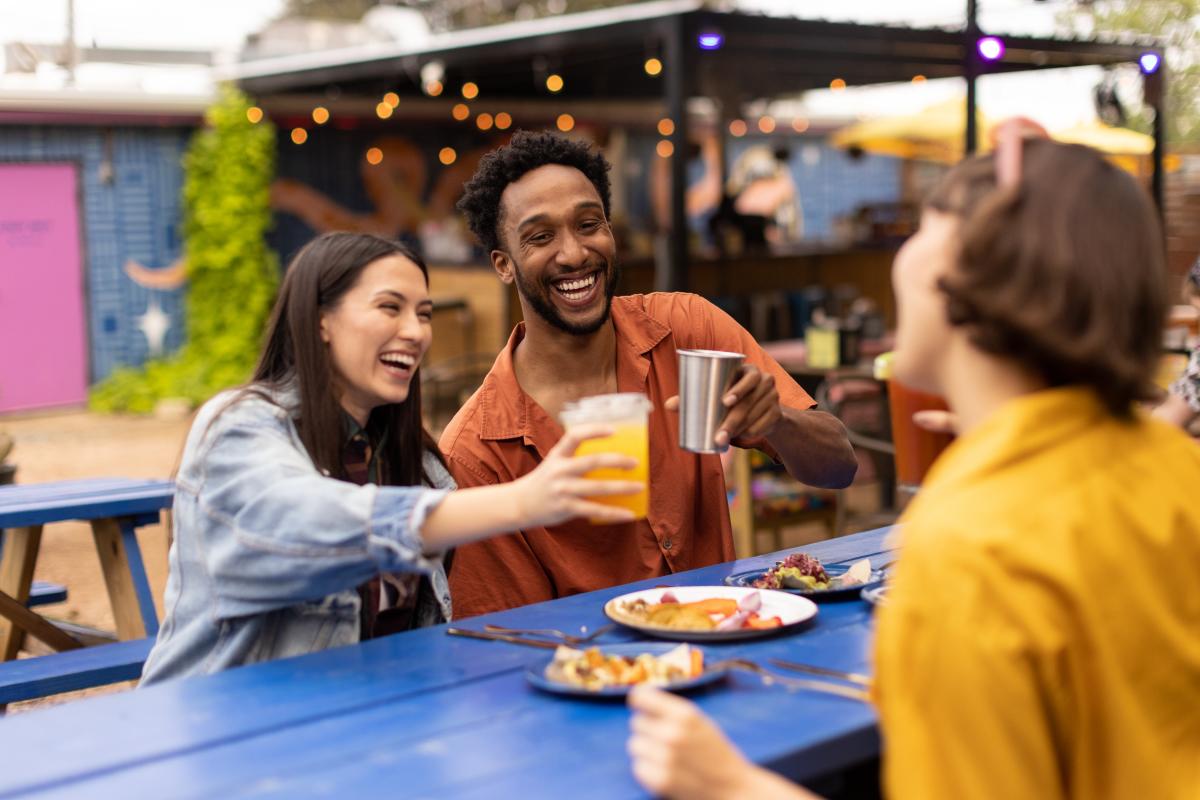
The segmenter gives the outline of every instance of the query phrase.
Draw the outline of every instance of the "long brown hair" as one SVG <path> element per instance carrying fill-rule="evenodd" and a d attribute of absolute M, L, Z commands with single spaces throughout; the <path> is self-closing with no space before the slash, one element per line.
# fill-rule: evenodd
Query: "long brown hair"
<path fill-rule="evenodd" d="M 400 243 L 369 234 L 336 232 L 322 235 L 309 242 L 290 262 L 268 325 L 265 345 L 248 391 L 261 387 L 275 392 L 294 385 L 299 395 L 297 427 L 303 444 L 315 465 L 333 477 L 347 478 L 342 456 L 346 438 L 345 416 L 335 392 L 335 373 L 327 348 L 320 337 L 320 314 L 333 309 L 357 282 L 368 264 L 389 255 L 399 255 L 418 266 L 428 286 L 428 269 L 418 255 Z M 385 431 L 379 454 L 379 483 L 395 485 L 417 485 L 430 482 L 421 464 L 426 450 L 445 463 L 434 439 L 424 428 L 421 416 L 420 369 L 414 372 L 405 402 L 377 407 L 371 413 L 367 428 L 371 432 Z"/>
<path fill-rule="evenodd" d="M 1151 399 L 1167 304 L 1166 272 L 1160 223 L 1146 191 L 1129 176 L 1089 148 L 1040 140 L 1025 140 L 1019 182 L 1013 187 L 997 187 L 995 158 L 990 155 L 972 158 L 953 169 L 926 201 L 930 208 L 961 217 L 959 259 L 953 274 L 940 280 L 951 324 L 966 326 L 972 342 L 984 352 L 1010 357 L 1036 372 L 1050 386 L 1085 385 L 1092 388 L 1115 417 L 1129 417 L 1134 400 Z"/>

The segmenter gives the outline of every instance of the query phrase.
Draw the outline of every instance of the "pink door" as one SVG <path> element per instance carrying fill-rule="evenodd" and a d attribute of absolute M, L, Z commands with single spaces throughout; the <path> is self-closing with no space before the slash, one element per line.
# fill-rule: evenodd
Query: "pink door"
<path fill-rule="evenodd" d="M 87 389 L 86 325 L 79 225 L 78 174 L 73 164 L 0 164 L 0 412 L 84 403 Z"/>

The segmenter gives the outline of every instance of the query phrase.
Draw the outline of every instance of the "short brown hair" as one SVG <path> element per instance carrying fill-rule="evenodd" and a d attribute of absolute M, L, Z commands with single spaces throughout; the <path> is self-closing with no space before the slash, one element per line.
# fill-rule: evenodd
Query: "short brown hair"
<path fill-rule="evenodd" d="M 1167 309 L 1165 260 L 1159 219 L 1147 193 L 1132 178 L 1089 148 L 1030 139 L 1023 143 L 1021 179 L 1016 187 L 997 188 L 995 161 L 991 155 L 974 157 L 953 169 L 926 200 L 930 208 L 962 217 L 958 269 L 938 284 L 947 297 L 949 322 L 969 327 L 971 341 L 984 352 L 1015 359 L 1038 374 L 1049 386 L 1086 385 L 1095 390 L 1113 416 L 1130 417 L 1134 401 L 1153 397 L 1153 377 L 1161 352 L 1161 337 Z"/>

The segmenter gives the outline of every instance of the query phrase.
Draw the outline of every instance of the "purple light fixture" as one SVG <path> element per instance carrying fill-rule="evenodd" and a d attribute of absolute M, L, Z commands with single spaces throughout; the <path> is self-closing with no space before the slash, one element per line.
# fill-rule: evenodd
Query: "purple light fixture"
<path fill-rule="evenodd" d="M 724 37 L 721 32 L 714 30 L 706 30 L 699 33 L 697 37 L 697 42 L 700 49 L 707 50 L 716 50 L 721 48 L 724 43 Z"/>
<path fill-rule="evenodd" d="M 984 36 L 977 40 L 977 51 L 979 55 L 983 60 L 991 62 L 997 61 L 1004 57 L 1005 50 L 1005 46 L 1003 42 L 1000 38 L 993 36 Z"/>
<path fill-rule="evenodd" d="M 1161 65 L 1161 58 L 1158 53 L 1150 52 L 1145 52 L 1139 58 L 1139 66 L 1143 75 L 1151 75 L 1157 72 Z"/>

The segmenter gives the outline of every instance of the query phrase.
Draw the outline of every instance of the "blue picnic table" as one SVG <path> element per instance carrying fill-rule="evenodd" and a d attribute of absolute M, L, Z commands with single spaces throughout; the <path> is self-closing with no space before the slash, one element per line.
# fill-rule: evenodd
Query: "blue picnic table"
<path fill-rule="evenodd" d="M 12 701 L 136 676 L 158 626 L 153 597 L 136 537 L 136 528 L 159 522 L 161 513 L 173 503 L 173 484 L 169 481 L 120 478 L 98 478 L 0 487 L 0 541 L 4 542 L 0 565 L 0 663 L 15 658 L 27 633 L 34 635 L 55 650 L 72 652 L 8 665 L 0 664 L 0 705 Z M 48 622 L 28 607 L 45 603 L 57 594 L 44 585 L 35 594 L 33 577 L 45 525 L 68 520 L 86 521 L 91 527 L 116 625 L 116 638 L 139 644 L 79 655 L 72 651 L 82 646 L 75 626 Z"/>
<path fill-rule="evenodd" d="M 440 625 L 340 648 L 51 708 L 0 721 L 0 750 L 8 767 L 0 772 L 0 797 L 166 798 L 257 797 L 299 798 L 391 796 L 441 798 L 571 797 L 576 800 L 646 796 L 631 776 L 625 751 L 629 714 L 623 703 L 543 694 L 526 683 L 525 668 L 548 659 L 549 650 L 449 636 Z M 859 701 L 766 685 L 752 674 L 737 674 L 692 696 L 751 758 L 799 781 L 830 775 L 878 756 L 880 745 L 873 708 Z M 797 632 L 706 647 L 711 658 L 744 657 L 763 662 L 773 657 L 849 671 L 870 672 L 871 608 L 858 599 L 823 604 L 814 622 Z M 603 602 L 623 592 L 663 585 L 711 585 L 738 571 L 772 564 L 785 551 L 464 620 L 457 626 L 481 629 L 485 623 L 566 630 L 604 625 Z M 832 565 L 869 557 L 877 567 L 890 559 L 886 528 L 800 548 Z M 636 640 L 637 633 L 622 628 L 601 637 L 598 643 Z"/>

